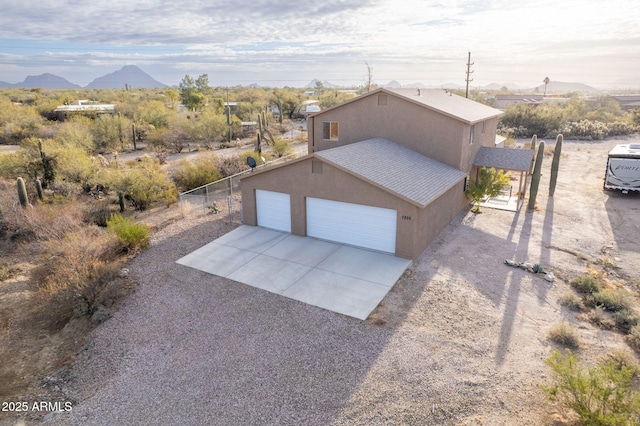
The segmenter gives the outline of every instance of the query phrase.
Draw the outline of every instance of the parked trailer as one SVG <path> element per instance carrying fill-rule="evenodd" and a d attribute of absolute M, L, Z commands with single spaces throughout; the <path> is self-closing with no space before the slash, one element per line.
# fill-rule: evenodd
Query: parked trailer
<path fill-rule="evenodd" d="M 608 154 L 607 168 L 604 183 L 604 188 L 610 190 L 620 190 L 625 194 L 631 191 L 640 191 L 640 144 L 618 144 Z"/>

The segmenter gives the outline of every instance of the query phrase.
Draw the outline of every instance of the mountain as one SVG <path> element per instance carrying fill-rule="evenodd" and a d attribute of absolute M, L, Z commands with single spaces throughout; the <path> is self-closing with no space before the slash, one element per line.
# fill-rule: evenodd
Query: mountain
<path fill-rule="evenodd" d="M 0 82 L 0 89 L 5 88 L 11 88 L 15 86 L 13 84 L 1 81 Z"/>
<path fill-rule="evenodd" d="M 546 94 L 557 94 L 573 92 L 583 92 L 585 93 L 598 92 L 598 89 L 595 88 L 582 83 L 574 83 L 551 81 L 546 88 Z M 532 88 L 531 91 L 539 93 L 545 93 L 545 87 L 543 83 L 542 85 Z"/>
<path fill-rule="evenodd" d="M 120 89 L 125 88 L 126 85 L 131 88 L 161 88 L 168 87 L 164 84 L 159 82 L 143 71 L 138 67 L 134 65 L 129 65 L 123 67 L 119 70 L 95 79 L 88 85 L 85 87 L 92 89 Z"/>
<path fill-rule="evenodd" d="M 48 73 L 47 73 L 36 76 L 28 76 L 23 82 L 12 85 L 9 87 L 26 88 L 58 89 L 77 89 L 82 87 L 61 77 Z"/>
<path fill-rule="evenodd" d="M 309 88 L 314 89 L 317 87 L 317 83 L 320 82 L 324 88 L 340 88 L 341 86 L 331 83 L 325 80 L 326 81 L 321 81 L 317 79 L 313 79 L 313 80 L 303 87 L 305 88 Z"/>
<path fill-rule="evenodd" d="M 404 87 L 398 82 L 399 81 L 393 80 L 382 87 L 387 88 L 396 89 Z"/>

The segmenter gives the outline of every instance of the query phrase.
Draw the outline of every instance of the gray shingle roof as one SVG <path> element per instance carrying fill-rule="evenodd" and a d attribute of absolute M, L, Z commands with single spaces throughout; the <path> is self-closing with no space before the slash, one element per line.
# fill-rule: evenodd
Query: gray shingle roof
<path fill-rule="evenodd" d="M 467 176 L 461 171 L 383 138 L 376 138 L 317 152 L 312 155 L 331 164 L 338 168 L 380 187 L 419 207 L 424 207 L 462 180 Z"/>
<path fill-rule="evenodd" d="M 490 147 L 481 147 L 474 160 L 474 166 L 519 171 L 529 171 L 533 157 L 533 150 L 529 149 L 492 148 Z"/>
<path fill-rule="evenodd" d="M 451 92 L 440 89 L 386 89 L 380 89 L 389 92 L 423 105 L 429 108 L 440 112 L 451 117 L 471 124 L 501 115 L 503 112 L 499 110 L 472 100 L 451 93 Z"/>

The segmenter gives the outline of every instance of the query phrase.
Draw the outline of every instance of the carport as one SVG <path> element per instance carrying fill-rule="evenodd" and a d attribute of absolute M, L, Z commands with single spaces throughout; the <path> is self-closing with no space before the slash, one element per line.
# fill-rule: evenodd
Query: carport
<path fill-rule="evenodd" d="M 286 232 L 246 225 L 242 226 L 178 260 L 177 263 L 328 310 L 363 320 L 367 318 L 389 291 L 411 263 L 410 260 L 383 253 L 308 237 L 297 236 Z"/>

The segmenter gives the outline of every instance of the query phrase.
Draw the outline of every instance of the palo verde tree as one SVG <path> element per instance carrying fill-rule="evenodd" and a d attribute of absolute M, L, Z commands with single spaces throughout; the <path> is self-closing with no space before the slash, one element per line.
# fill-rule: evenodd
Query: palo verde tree
<path fill-rule="evenodd" d="M 477 180 L 471 183 L 467 191 L 467 195 L 473 200 L 475 207 L 473 211 L 475 213 L 480 213 L 480 202 L 486 197 L 497 197 L 505 184 L 506 185 L 509 181 L 509 176 L 505 174 L 503 170 L 497 170 L 494 168 L 481 167 L 478 172 L 478 176 Z"/>

